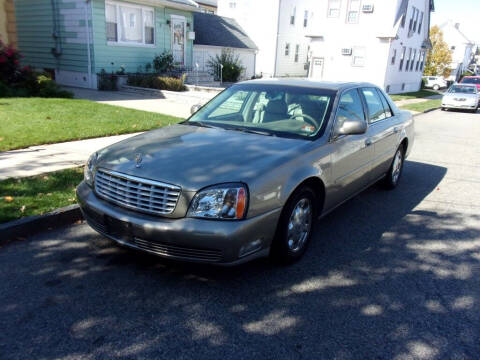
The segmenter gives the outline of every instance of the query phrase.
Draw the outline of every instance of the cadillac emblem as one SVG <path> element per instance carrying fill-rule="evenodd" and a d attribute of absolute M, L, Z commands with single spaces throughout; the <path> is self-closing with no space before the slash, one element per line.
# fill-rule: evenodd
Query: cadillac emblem
<path fill-rule="evenodd" d="M 142 160 L 142 155 L 141 153 L 137 153 L 136 155 L 135 153 L 135 167 L 138 168 L 141 166 L 141 163 L 143 159 Z"/>

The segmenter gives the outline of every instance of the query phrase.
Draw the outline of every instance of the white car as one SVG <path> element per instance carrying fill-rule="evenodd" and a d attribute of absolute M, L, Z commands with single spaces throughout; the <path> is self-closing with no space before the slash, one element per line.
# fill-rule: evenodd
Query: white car
<path fill-rule="evenodd" d="M 479 107 L 480 103 L 480 95 L 477 88 L 474 84 L 454 84 L 446 91 L 442 99 L 442 110 L 451 109 L 467 109 L 476 112 Z"/>
<path fill-rule="evenodd" d="M 431 88 L 435 90 L 439 90 L 439 89 L 448 87 L 448 83 L 447 82 L 443 77 L 435 76 L 424 76 L 423 78 L 425 81 L 425 88 Z"/>

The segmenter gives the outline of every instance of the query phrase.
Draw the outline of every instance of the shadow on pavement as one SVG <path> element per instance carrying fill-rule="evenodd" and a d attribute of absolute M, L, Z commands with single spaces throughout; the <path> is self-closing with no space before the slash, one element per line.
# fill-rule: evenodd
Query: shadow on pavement
<path fill-rule="evenodd" d="M 0 251 L 0 322 L 3 326 L 0 351 L 6 359 L 42 358 L 129 359 L 145 358 L 160 359 L 185 358 L 226 359 L 245 358 L 332 359 L 475 358 L 480 352 L 479 338 L 480 312 L 479 274 L 480 246 L 478 231 L 470 222 L 480 220 L 480 215 L 465 215 L 450 209 L 437 211 L 434 206 L 423 205 L 428 194 L 434 191 L 446 172 L 446 168 L 409 161 L 406 165 L 401 184 L 395 191 L 389 192 L 373 187 L 321 220 L 312 243 L 304 258 L 290 267 L 276 267 L 263 260 L 235 268 L 225 268 L 175 263 L 118 248 L 83 225 L 41 236 L 33 241 L 11 244 Z"/>

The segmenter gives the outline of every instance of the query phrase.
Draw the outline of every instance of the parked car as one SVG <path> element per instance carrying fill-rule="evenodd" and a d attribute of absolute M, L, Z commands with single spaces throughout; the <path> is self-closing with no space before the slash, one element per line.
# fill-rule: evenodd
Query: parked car
<path fill-rule="evenodd" d="M 480 76 L 464 76 L 460 82 L 460 83 L 465 84 L 473 84 L 478 88 L 476 89 L 480 90 Z"/>
<path fill-rule="evenodd" d="M 431 88 L 437 91 L 438 90 L 444 88 L 446 88 L 448 85 L 447 81 L 442 77 L 438 76 L 425 76 L 422 78 L 426 81 L 424 87 L 427 88 Z"/>
<path fill-rule="evenodd" d="M 473 84 L 463 84 L 455 84 L 450 87 L 445 93 L 442 99 L 442 110 L 451 109 L 466 109 L 475 112 L 478 110 L 480 103 L 480 94 L 478 88 Z"/>
<path fill-rule="evenodd" d="M 267 255 L 286 263 L 299 259 L 307 248 L 316 220 L 379 180 L 388 188 L 395 189 L 401 176 L 404 162 L 412 147 L 414 139 L 414 122 L 409 112 L 400 111 L 381 89 L 366 83 L 326 83 L 307 80 L 273 80 L 250 81 L 237 84 L 222 92 L 182 123 L 141 134 L 105 148 L 93 154 L 85 167 L 85 179 L 77 189 L 78 202 L 87 221 L 93 229 L 122 245 L 166 257 L 183 260 L 233 265 Z"/>

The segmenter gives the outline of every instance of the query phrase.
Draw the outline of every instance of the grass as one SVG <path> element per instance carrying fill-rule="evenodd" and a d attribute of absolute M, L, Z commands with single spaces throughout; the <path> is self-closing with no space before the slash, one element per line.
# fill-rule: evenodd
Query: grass
<path fill-rule="evenodd" d="M 419 112 L 423 112 L 432 109 L 437 108 L 441 106 L 441 99 L 437 99 L 435 100 L 429 100 L 417 103 L 412 104 L 408 104 L 400 107 L 402 109 Z"/>
<path fill-rule="evenodd" d="M 434 95 L 438 95 L 438 93 L 433 91 L 423 89 L 416 92 L 404 93 L 403 94 L 391 95 L 390 96 L 393 101 L 398 101 L 405 100 L 428 97 Z"/>
<path fill-rule="evenodd" d="M 105 136 L 129 133 L 148 130 L 178 122 L 180 118 L 160 114 L 97 103 L 86 100 L 60 99 L 30 98 L 0 98 L 0 151 L 24 148 L 30 146 Z"/>
<path fill-rule="evenodd" d="M 83 180 L 83 168 L 73 168 L 31 177 L 18 179 L 9 179 L 0 181 L 0 223 L 11 221 L 25 216 L 38 215 L 46 213 L 58 208 L 72 204 L 76 202 L 75 193 L 75 188 Z"/>

